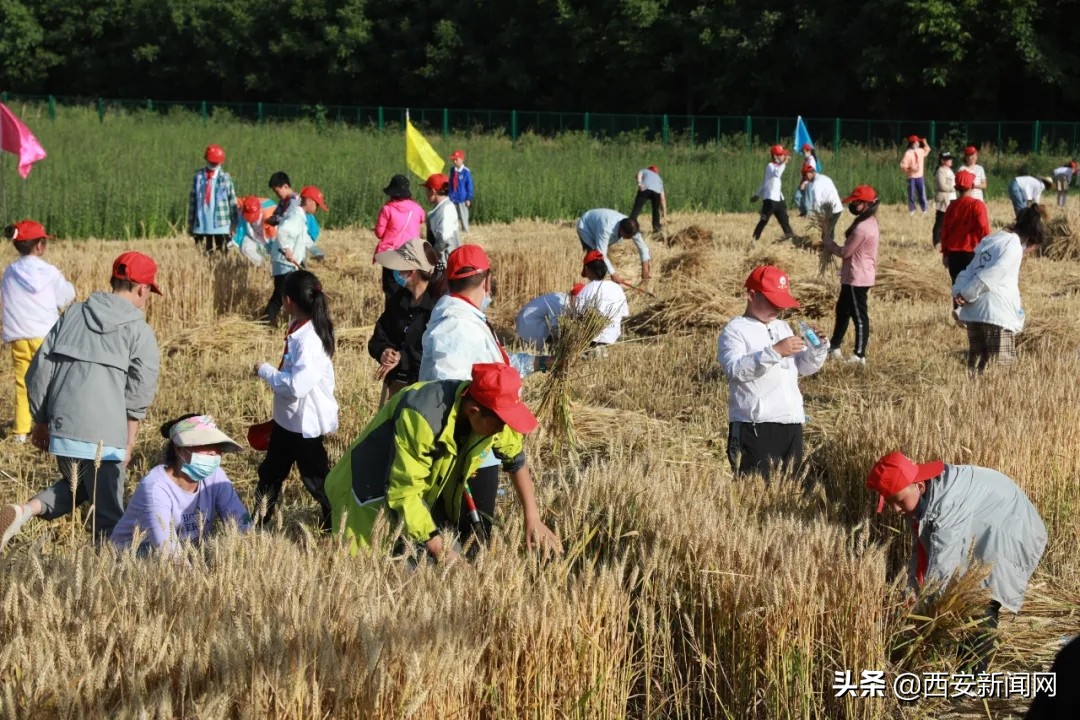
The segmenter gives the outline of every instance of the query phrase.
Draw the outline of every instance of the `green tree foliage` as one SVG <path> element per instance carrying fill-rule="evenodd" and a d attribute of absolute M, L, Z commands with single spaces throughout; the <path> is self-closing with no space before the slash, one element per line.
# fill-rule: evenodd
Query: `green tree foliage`
<path fill-rule="evenodd" d="M 0 88 L 18 92 L 111 97 L 342 104 L 728 114 L 886 115 L 909 117 L 1073 117 L 1080 108 L 1080 86 L 1070 80 L 1080 71 L 1080 48 L 1069 34 L 1080 11 L 1079 0 L 763 0 L 755 4 L 729 0 L 433 0 L 423 3 L 374 2 L 369 0 L 228 0 L 0 0 Z"/>

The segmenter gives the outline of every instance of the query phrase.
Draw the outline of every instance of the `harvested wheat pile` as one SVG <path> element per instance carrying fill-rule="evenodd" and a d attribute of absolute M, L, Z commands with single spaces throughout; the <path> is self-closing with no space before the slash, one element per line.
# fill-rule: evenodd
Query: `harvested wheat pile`
<path fill-rule="evenodd" d="M 798 313 L 812 319 L 818 319 L 830 316 L 835 306 L 839 290 L 837 283 L 820 279 L 802 281 L 792 288 L 792 292 L 801 305 Z"/>
<path fill-rule="evenodd" d="M 1040 253 L 1053 260 L 1080 260 L 1080 212 L 1066 207 L 1046 223 L 1046 237 Z"/>
<path fill-rule="evenodd" d="M 245 350 L 264 342 L 269 338 L 276 339 L 284 336 L 284 330 L 278 331 L 264 323 L 245 320 L 235 316 L 228 316 L 210 323 L 186 328 L 160 339 L 159 344 L 162 354 L 171 355 L 183 351 L 197 351 L 201 353 L 215 352 L 229 354 Z"/>
<path fill-rule="evenodd" d="M 627 319 L 623 324 L 629 329 L 641 335 L 658 335 L 702 329 L 714 330 L 721 328 L 735 315 L 741 312 L 745 301 L 740 294 L 735 296 L 724 292 L 714 283 L 687 278 L 677 294 L 654 303 Z"/>
<path fill-rule="evenodd" d="M 686 228 L 666 237 L 666 244 L 669 246 L 677 246 L 689 248 L 693 248 L 713 241 L 714 235 L 712 231 L 696 225 L 692 225 Z"/>
<path fill-rule="evenodd" d="M 677 276 L 678 281 L 684 278 L 699 279 L 718 279 L 731 269 L 716 252 L 699 247 L 687 250 L 664 261 L 661 269 L 665 275 Z"/>
<path fill-rule="evenodd" d="M 1049 316 L 1045 314 L 1036 314 L 1027 316 L 1023 330 L 1015 337 L 1016 347 L 1025 351 L 1041 352 L 1059 352 L 1063 350 L 1073 350 L 1077 347 L 1080 336 L 1080 323 L 1071 319 L 1072 316 Z"/>
<path fill-rule="evenodd" d="M 875 290 L 885 297 L 894 300 L 905 300 L 931 302 L 948 301 L 950 287 L 947 275 L 928 274 L 925 270 L 905 261 L 892 259 L 880 264 L 877 269 Z"/>

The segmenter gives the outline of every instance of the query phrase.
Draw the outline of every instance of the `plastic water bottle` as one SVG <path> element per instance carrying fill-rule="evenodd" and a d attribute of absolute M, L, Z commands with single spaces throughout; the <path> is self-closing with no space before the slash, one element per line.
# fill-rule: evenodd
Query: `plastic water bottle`
<path fill-rule="evenodd" d="M 800 332 L 808 343 L 815 349 L 821 347 L 822 342 L 814 330 L 804 321 L 800 321 L 798 326 Z"/>

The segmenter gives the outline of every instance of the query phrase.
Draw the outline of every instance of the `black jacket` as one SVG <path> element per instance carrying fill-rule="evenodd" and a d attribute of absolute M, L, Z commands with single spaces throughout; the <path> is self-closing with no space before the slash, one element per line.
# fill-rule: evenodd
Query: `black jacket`
<path fill-rule="evenodd" d="M 383 313 L 376 322 L 373 334 L 368 344 L 368 350 L 371 357 L 379 361 L 384 350 L 393 349 L 401 353 L 400 363 L 387 375 L 387 380 L 411 384 L 418 381 L 422 355 L 422 338 L 437 300 L 433 284 L 421 297 L 418 304 L 413 305 L 412 292 L 402 286 L 388 299 Z"/>

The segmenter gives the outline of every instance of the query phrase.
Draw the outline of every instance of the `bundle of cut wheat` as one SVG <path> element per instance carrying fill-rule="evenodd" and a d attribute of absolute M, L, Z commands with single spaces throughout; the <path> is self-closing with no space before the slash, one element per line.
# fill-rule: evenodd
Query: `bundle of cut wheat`
<path fill-rule="evenodd" d="M 666 242 L 668 246 L 679 246 L 689 248 L 693 248 L 711 242 L 714 237 L 713 232 L 709 230 L 696 225 L 692 225 L 667 237 Z"/>
<path fill-rule="evenodd" d="M 640 334 L 655 335 L 699 329 L 718 329 L 723 327 L 732 316 L 740 312 L 745 301 L 741 295 L 722 291 L 714 282 L 706 282 L 688 277 L 677 294 L 654 303 L 627 319 L 625 323 L 627 328 Z"/>
<path fill-rule="evenodd" d="M 905 261 L 892 259 L 880 264 L 877 269 L 875 290 L 890 299 L 935 302 L 948 300 L 950 288 L 948 277 L 943 271 L 941 275 L 928 274 L 925 270 Z"/>
<path fill-rule="evenodd" d="M 552 364 L 540 389 L 536 415 L 552 434 L 557 444 L 562 444 L 572 451 L 576 450 L 577 444 L 571 408 L 572 392 L 571 382 L 574 369 L 582 362 L 594 339 L 611 322 L 594 303 L 575 312 L 565 314 L 559 321 L 559 331 L 554 343 Z"/>
<path fill-rule="evenodd" d="M 1080 213 L 1071 208 L 1064 208 L 1046 223 L 1046 236 L 1041 251 L 1044 256 L 1054 260 L 1075 260 L 1080 259 Z"/>

